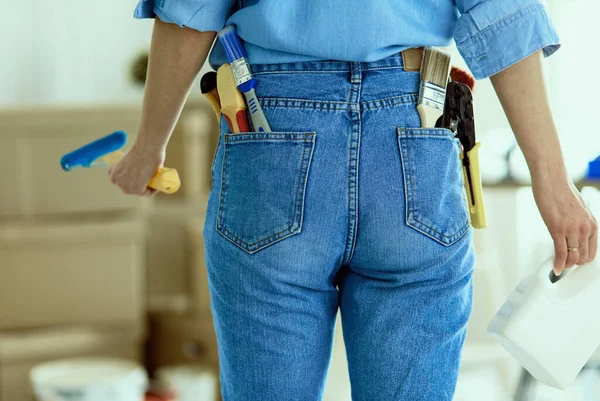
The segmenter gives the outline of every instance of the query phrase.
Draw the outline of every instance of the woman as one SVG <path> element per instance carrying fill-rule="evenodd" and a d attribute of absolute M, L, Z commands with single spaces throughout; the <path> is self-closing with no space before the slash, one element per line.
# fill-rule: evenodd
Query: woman
<path fill-rule="evenodd" d="M 542 76 L 541 59 L 559 49 L 558 38 L 542 4 L 535 0 L 362 1 L 358 0 L 250 0 L 238 2 L 221 0 L 140 0 L 135 18 L 155 17 L 147 81 L 139 133 L 132 150 L 110 171 L 111 181 L 128 194 L 151 196 L 146 184 L 163 161 L 166 146 L 192 84 L 207 56 L 217 32 L 226 24 L 234 24 L 247 49 L 252 72 L 257 81 L 257 94 L 273 133 L 231 134 L 223 118 L 212 170 L 213 177 L 204 232 L 212 307 L 219 347 L 222 392 L 224 401 L 321 400 L 330 357 L 336 312 L 340 307 L 354 401 L 451 400 L 455 389 L 467 322 L 471 314 L 474 253 L 459 160 L 459 144 L 448 129 L 421 129 L 416 104 L 420 73 L 405 70 L 402 50 L 423 46 L 446 46 L 453 39 L 476 79 L 490 77 L 528 164 L 537 205 L 555 243 L 555 272 L 595 259 L 598 240 L 596 221 L 567 175 Z M 214 69 L 226 61 L 219 42 L 209 58 Z"/>

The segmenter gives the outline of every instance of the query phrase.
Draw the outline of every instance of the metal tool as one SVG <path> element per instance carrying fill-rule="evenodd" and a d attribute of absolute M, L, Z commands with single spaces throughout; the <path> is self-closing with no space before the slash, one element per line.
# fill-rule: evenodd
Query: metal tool
<path fill-rule="evenodd" d="M 444 113 L 437 121 L 436 127 L 448 128 L 456 133 L 455 137 L 459 139 L 462 146 L 461 156 L 465 189 L 467 194 L 471 223 L 474 228 L 485 228 L 487 224 L 484 207 L 480 174 L 478 153 L 481 143 L 476 143 L 472 93 L 469 87 L 462 83 L 452 81 L 447 85 Z"/>

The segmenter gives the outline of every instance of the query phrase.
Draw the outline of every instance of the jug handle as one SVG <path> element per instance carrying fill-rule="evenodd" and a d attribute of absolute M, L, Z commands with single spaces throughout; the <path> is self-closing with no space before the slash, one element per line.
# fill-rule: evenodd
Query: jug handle
<path fill-rule="evenodd" d="M 554 263 L 555 254 L 551 253 L 547 258 L 541 265 L 537 273 L 537 279 L 539 284 L 545 286 L 551 286 L 568 275 L 572 269 L 564 269 L 561 276 L 556 276 L 553 269 Z"/>
<path fill-rule="evenodd" d="M 540 284 L 545 286 L 551 290 L 547 293 L 559 302 L 565 302 L 574 298 L 578 295 L 584 292 L 588 288 L 594 284 L 596 280 L 600 279 L 600 265 L 595 262 L 589 263 L 583 266 L 575 266 L 569 269 L 564 269 L 560 276 L 555 275 L 553 269 L 555 256 L 553 252 L 544 262 L 538 270 L 537 277 Z M 575 276 L 580 276 L 585 275 L 587 279 L 583 280 L 584 285 L 576 288 L 574 284 Z"/>

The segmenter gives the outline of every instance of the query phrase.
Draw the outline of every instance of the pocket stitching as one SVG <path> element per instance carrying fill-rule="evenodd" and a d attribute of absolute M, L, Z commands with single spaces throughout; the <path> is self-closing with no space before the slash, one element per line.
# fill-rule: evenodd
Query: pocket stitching
<path fill-rule="evenodd" d="M 252 253 L 257 251 L 275 242 L 270 240 L 280 240 L 299 232 L 301 225 L 298 221 L 297 215 L 300 211 L 299 219 L 303 215 L 302 210 L 298 210 L 301 184 L 304 182 L 304 187 L 307 182 L 308 167 L 310 167 L 312 152 L 306 156 L 306 150 L 313 147 L 316 132 L 306 132 L 302 133 L 298 133 L 293 136 L 288 135 L 280 138 L 268 138 L 278 140 L 292 140 L 297 141 L 303 144 L 303 148 L 301 158 L 301 164 L 307 167 L 300 169 L 300 178 L 296 190 L 294 204 L 293 219 L 291 225 L 287 228 L 250 244 L 226 228 L 223 224 L 223 199 L 228 183 L 225 178 L 226 174 L 222 174 L 222 185 L 220 197 L 217 226 L 216 229 L 243 249 Z M 259 138 L 249 138 L 237 137 L 238 133 L 229 133 L 229 139 L 225 133 L 225 142 L 228 143 L 254 141 Z M 228 160 L 227 155 L 230 148 L 225 146 L 224 157 L 225 161 L 223 164 L 222 173 Z M 265 241 L 265 246 L 259 247 L 252 252 L 251 248 Z M 267 136 L 275 133 L 251 133 L 257 136 Z M 297 229 L 292 228 L 295 224 L 299 224 Z M 296 135 L 302 137 L 296 139 Z M 236 140 L 229 140 L 234 137 Z"/>
<path fill-rule="evenodd" d="M 211 167 L 211 182 L 212 182 L 216 165 L 216 160 L 219 147 L 221 141 L 221 137 L 220 132 L 219 134 L 216 146 L 214 152 Z"/>
<path fill-rule="evenodd" d="M 406 224 L 412 227 L 423 234 L 446 246 L 450 246 L 459 240 L 468 231 L 469 223 L 468 215 L 466 221 L 453 235 L 446 235 L 438 230 L 425 223 L 419 219 L 414 217 L 416 210 L 409 210 L 409 197 L 412 197 L 414 192 L 414 181 L 406 171 L 406 165 L 412 163 L 411 159 L 405 161 L 405 152 L 408 157 L 408 150 L 404 141 L 400 141 L 400 138 L 411 139 L 427 138 L 434 139 L 448 139 L 452 140 L 457 139 L 453 136 L 443 135 L 435 135 L 431 128 L 423 128 L 421 132 L 431 132 L 423 134 L 410 134 L 407 129 L 397 126 L 397 137 L 400 148 L 400 154 L 405 192 L 405 218 Z M 435 237 L 436 234 L 449 242 L 445 242 L 439 238 Z M 442 130 L 452 131 L 443 127 Z M 421 130 L 419 127 L 415 130 Z M 414 170 L 414 166 L 410 167 Z"/>

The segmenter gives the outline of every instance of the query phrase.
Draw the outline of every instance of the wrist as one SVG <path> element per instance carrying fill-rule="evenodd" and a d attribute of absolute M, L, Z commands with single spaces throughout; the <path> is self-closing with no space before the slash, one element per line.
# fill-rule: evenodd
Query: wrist
<path fill-rule="evenodd" d="M 154 135 L 148 135 L 148 133 L 144 133 L 140 132 L 136 138 L 133 147 L 139 152 L 146 155 L 152 155 L 161 154 L 165 152 L 167 144 L 165 141 L 159 140 L 158 136 Z"/>
<path fill-rule="evenodd" d="M 566 169 L 563 163 L 549 164 L 551 163 L 545 163 L 541 165 L 535 165 L 530 167 L 530 172 L 532 183 L 543 183 L 553 185 L 569 185 L 570 179 Z"/>
<path fill-rule="evenodd" d="M 157 143 L 148 141 L 141 140 L 137 138 L 132 147 L 132 150 L 139 154 L 141 158 L 146 159 L 150 159 L 157 160 L 161 162 L 164 161 L 166 150 L 166 144 Z"/>

